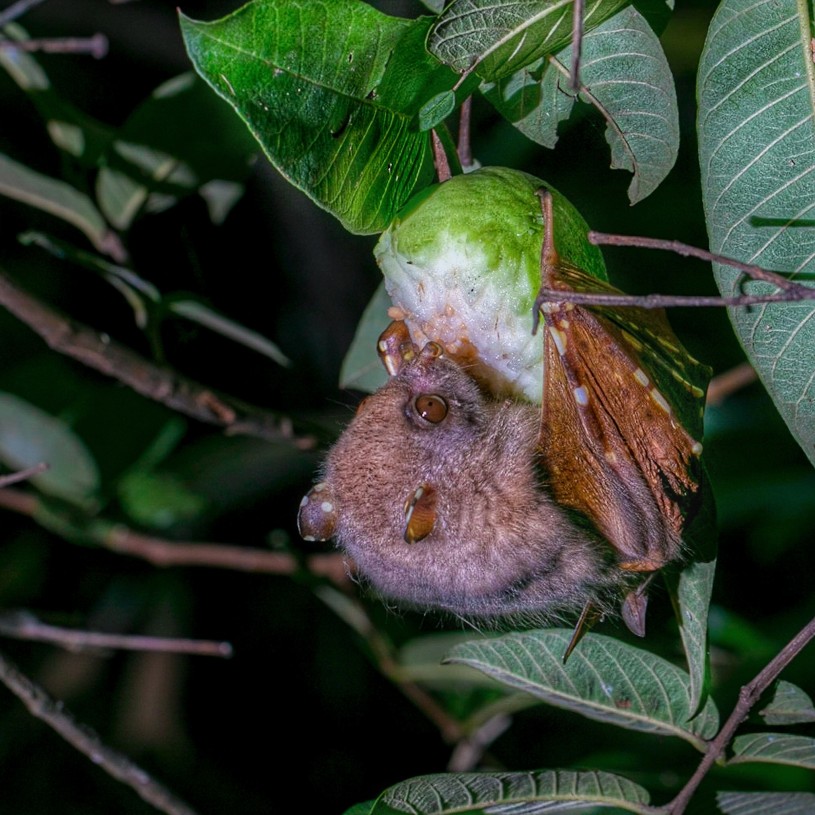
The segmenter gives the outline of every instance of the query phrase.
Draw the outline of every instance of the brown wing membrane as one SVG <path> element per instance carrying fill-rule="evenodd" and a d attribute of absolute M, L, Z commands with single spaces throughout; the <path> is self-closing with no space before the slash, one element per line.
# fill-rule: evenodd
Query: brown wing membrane
<path fill-rule="evenodd" d="M 586 514 L 618 553 L 622 569 L 645 572 L 658 569 L 680 555 L 682 531 L 697 502 L 702 473 L 699 458 L 702 444 L 685 428 L 689 412 L 696 416 L 703 389 L 695 383 L 703 377 L 703 368 L 683 350 L 663 314 L 636 308 L 596 310 L 553 300 L 551 291 L 614 290 L 580 271 L 560 263 L 551 238 L 551 208 L 542 197 L 547 230 L 542 263 L 542 288 L 550 290 L 537 301 L 545 320 L 545 370 L 540 448 L 557 500 Z"/>

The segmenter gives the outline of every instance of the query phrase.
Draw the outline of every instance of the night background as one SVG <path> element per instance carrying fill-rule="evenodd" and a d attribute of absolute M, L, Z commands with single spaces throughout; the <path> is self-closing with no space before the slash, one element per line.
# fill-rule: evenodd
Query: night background
<path fill-rule="evenodd" d="M 213 389 L 269 411 L 293 426 L 294 438 L 267 441 L 248 435 L 225 435 L 219 428 L 186 417 L 51 349 L 25 324 L 0 308 L 0 391 L 22 398 L 71 428 L 97 461 L 100 483 L 96 504 L 82 518 L 57 497 L 45 501 L 42 515 L 0 507 L 0 612 L 28 611 L 46 623 L 80 629 L 228 641 L 235 650 L 231 659 L 119 651 L 70 653 L 53 645 L 3 637 L 0 650 L 109 744 L 131 757 L 200 813 L 341 812 L 401 780 L 447 769 L 452 747 L 388 672 L 402 645 L 460 627 L 442 618 L 388 609 L 373 597 L 302 570 L 292 576 L 193 566 L 162 567 L 102 548 L 78 532 L 94 517 L 168 541 L 204 542 L 291 553 L 299 565 L 331 549 L 299 540 L 295 521 L 300 497 L 308 490 L 323 451 L 352 414 L 360 394 L 338 388 L 340 367 L 361 315 L 381 277 L 371 254 L 376 236 L 355 236 L 287 183 L 255 149 L 239 119 L 199 81 L 196 96 L 177 112 L 170 103 L 146 126 L 162 144 L 182 139 L 192 153 L 218 154 L 245 190 L 226 216 L 215 224 L 202 196 L 190 193 L 159 212 L 141 210 L 120 236 L 130 270 L 161 293 L 141 328 L 123 291 L 77 258 L 19 237 L 33 231 L 87 252 L 94 249 L 74 227 L 36 208 L 0 195 L 0 270 L 33 296 L 139 353 Z M 706 421 L 705 458 L 716 497 L 720 529 L 719 562 L 711 612 L 711 645 L 716 699 L 725 716 L 742 685 L 814 614 L 815 475 L 760 384 L 751 383 L 709 409 Z M 567 196 L 595 230 L 650 235 L 707 246 L 694 141 L 696 64 L 714 3 L 681 3 L 662 39 L 677 81 L 683 141 L 677 166 L 655 193 L 633 208 L 626 197 L 629 174 L 609 169 L 602 121 L 581 107 L 552 152 L 524 140 L 480 98 L 474 107 L 473 148 L 482 165 L 508 165 L 540 176 Z M 190 70 L 173 3 L 48 0 L 17 20 L 33 38 L 107 36 L 110 50 L 101 60 L 85 54 L 36 54 L 57 97 L 103 125 L 110 138 L 159 85 Z M 512 726 L 491 745 L 483 765 L 502 768 L 603 767 L 639 780 L 662 801 L 693 771 L 699 757 L 688 745 L 594 723 L 540 704 L 514 714 Z M 150 813 L 156 810 L 92 764 L 0 687 L 0 811 L 18 815 Z M 0 69 L 0 154 L 92 194 L 98 167 L 56 149 L 33 98 Z M 630 293 L 714 294 L 709 265 L 671 255 L 619 249 L 604 251 L 612 281 Z M 690 352 L 722 374 L 745 361 L 723 309 L 676 309 L 670 320 Z M 288 368 L 181 315 L 170 306 L 179 301 L 202 303 L 275 343 L 291 362 Z M 814 790 L 812 776 L 799 768 L 753 766 L 726 770 L 733 788 Z M 681 656 L 669 600 L 659 584 L 653 593 L 646 647 L 678 662 Z M 424 690 L 453 717 L 476 706 L 484 689 L 439 690 L 431 681 Z M 194 19 L 218 19 L 240 3 L 186 1 L 179 8 Z M 805 651 L 783 676 L 813 694 L 813 652 Z M 376 2 L 389 15 L 417 16 L 419 2 Z M 601 633 L 630 638 L 613 620 Z M 707 812 L 704 788 L 694 811 Z M 48 510 L 66 521 L 61 535 Z M 315 438 L 314 450 L 295 442 Z"/>

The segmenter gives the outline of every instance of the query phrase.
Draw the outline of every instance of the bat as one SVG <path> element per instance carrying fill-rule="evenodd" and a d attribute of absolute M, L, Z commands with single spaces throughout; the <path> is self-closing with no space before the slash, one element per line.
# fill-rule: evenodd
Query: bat
<path fill-rule="evenodd" d="M 618 291 L 560 260 L 554 243 L 551 195 L 541 190 L 544 231 L 541 261 L 541 289 L 535 304 L 533 331 L 543 314 L 544 383 L 541 406 L 492 397 L 463 364 L 433 340 L 417 348 L 403 322 L 395 321 L 380 337 L 377 351 L 391 378 L 380 390 L 366 398 L 322 465 L 320 480 L 303 499 L 298 516 L 299 531 L 306 540 L 334 540 L 354 563 L 363 580 L 384 596 L 409 607 L 437 609 L 479 624 L 546 624 L 580 615 L 575 641 L 594 618 L 622 606 L 622 617 L 635 634 L 644 634 L 647 585 L 652 574 L 683 557 L 682 535 L 702 499 L 701 410 L 708 370 L 685 352 L 662 313 L 636 308 L 576 306 L 558 299 L 558 291 Z"/>

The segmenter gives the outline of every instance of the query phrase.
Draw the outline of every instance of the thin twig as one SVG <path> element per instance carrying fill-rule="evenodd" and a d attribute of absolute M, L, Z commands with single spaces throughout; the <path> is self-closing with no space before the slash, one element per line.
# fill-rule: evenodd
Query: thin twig
<path fill-rule="evenodd" d="M 223 568 L 252 573 L 291 575 L 303 568 L 292 554 L 221 544 L 194 542 L 171 541 L 136 532 L 124 526 L 96 519 L 92 523 L 81 525 L 68 516 L 49 514 L 51 509 L 45 509 L 36 495 L 13 489 L 1 489 L 0 494 L 0 507 L 36 519 L 47 528 L 52 527 L 67 537 L 79 538 L 115 552 L 139 558 L 159 567 L 186 566 Z M 327 578 L 339 585 L 349 582 L 348 569 L 341 553 L 314 554 L 305 560 L 305 567 L 313 574 Z"/>
<path fill-rule="evenodd" d="M 19 471 L 2 476 L 0 476 L 0 488 L 4 488 L 11 485 L 28 479 L 43 472 L 48 469 L 47 463 L 42 462 Z"/>
<path fill-rule="evenodd" d="M 682 790 L 670 803 L 653 811 L 666 815 L 682 815 L 702 780 L 713 765 L 724 753 L 738 728 L 761 696 L 803 649 L 815 636 L 815 618 L 813 618 L 767 665 L 752 681 L 742 687 L 737 704 L 729 717 L 709 746 L 697 769 Z"/>
<path fill-rule="evenodd" d="M 78 722 L 66 709 L 62 703 L 52 698 L 40 687 L 19 671 L 13 663 L 0 653 L 0 681 L 20 699 L 34 716 L 45 722 L 75 748 L 117 780 L 132 788 L 141 798 L 166 815 L 196 815 L 193 809 L 126 756 L 103 743 L 95 732 Z"/>
<path fill-rule="evenodd" d="M 732 307 L 784 302 L 798 302 L 804 300 L 815 300 L 815 289 L 804 288 L 805 296 L 801 292 L 788 290 L 766 295 L 716 296 L 691 296 L 654 294 L 642 295 L 611 294 L 600 292 L 582 292 L 543 288 L 539 292 L 540 302 L 560 302 L 580 305 L 651 309 L 685 307 Z"/>
<path fill-rule="evenodd" d="M 20 289 L 4 275 L 0 274 L 0 304 L 40 335 L 52 349 L 122 382 L 140 394 L 200 421 L 224 427 L 229 433 L 248 435 L 275 441 L 287 441 L 301 449 L 312 449 L 317 442 L 311 436 L 294 436 L 287 420 L 279 418 L 268 412 L 234 399 L 221 396 L 200 384 L 168 369 L 157 366 L 110 338 L 74 321 Z"/>
<path fill-rule="evenodd" d="M 0 27 L 4 26 L 20 17 L 31 9 L 45 1 L 43 0 L 19 0 L 8 7 L 0 13 Z"/>
<path fill-rule="evenodd" d="M 99 60 L 108 54 L 108 39 L 104 34 L 98 33 L 90 37 L 84 38 L 71 37 L 61 38 L 51 38 L 20 40 L 0 40 L 0 49 L 7 50 L 19 50 L 29 52 L 35 52 L 69 54 L 87 54 Z"/>
<path fill-rule="evenodd" d="M 677 241 L 635 236 L 612 234 L 591 231 L 587 234 L 589 242 L 598 245 L 608 245 L 654 249 L 671 252 L 687 257 L 693 257 L 706 261 L 730 266 L 743 272 L 753 279 L 770 283 L 785 291 L 793 292 L 799 295 L 798 299 L 810 299 L 814 297 L 813 289 L 789 279 L 782 275 L 753 264 L 744 263 L 735 259 Z"/>
<path fill-rule="evenodd" d="M 87 631 L 54 626 L 41 622 L 36 616 L 26 611 L 0 613 L 0 635 L 10 638 L 54 644 L 73 652 L 92 650 L 126 650 L 170 653 L 227 658 L 232 656 L 233 651 L 231 643 L 179 638 L 115 634 Z"/>
<path fill-rule="evenodd" d="M 727 398 L 737 391 L 751 384 L 757 380 L 757 373 L 750 363 L 744 362 L 714 377 L 708 385 L 706 402 L 708 406 L 721 404 Z"/>

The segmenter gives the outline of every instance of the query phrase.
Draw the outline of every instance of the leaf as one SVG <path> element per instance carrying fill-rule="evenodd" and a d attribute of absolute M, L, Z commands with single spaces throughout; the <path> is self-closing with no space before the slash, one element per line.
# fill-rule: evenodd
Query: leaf
<path fill-rule="evenodd" d="M 675 603 L 676 616 L 679 623 L 679 629 L 688 665 L 691 690 L 690 709 L 694 713 L 704 699 L 709 683 L 709 658 L 707 620 L 715 575 L 716 563 L 715 559 L 711 561 L 695 561 L 688 564 L 676 575 L 666 575 Z"/>
<path fill-rule="evenodd" d="M 758 713 L 768 725 L 789 725 L 815 722 L 815 708 L 810 698 L 802 689 L 787 681 L 781 680 L 777 684 L 772 701 Z"/>
<path fill-rule="evenodd" d="M 191 299 L 169 299 L 169 310 L 224 336 L 271 359 L 281 366 L 288 367 L 291 363 L 276 344 L 260 334 L 221 314 L 201 302 Z"/>
<path fill-rule="evenodd" d="M 37 208 L 70 223 L 82 231 L 98 250 L 119 260 L 124 257 L 124 251 L 115 234 L 110 231 L 102 215 L 89 198 L 65 182 L 43 175 L 13 160 L 7 156 L 0 154 L 0 194 Z"/>
<path fill-rule="evenodd" d="M 683 537 L 689 548 L 691 560 L 678 571 L 666 570 L 664 574 L 673 603 L 688 666 L 691 688 L 690 708 L 695 713 L 705 699 L 710 680 L 708 633 L 709 611 L 716 569 L 716 523 L 714 501 L 709 484 L 705 481 L 702 488 L 701 509 L 688 528 Z"/>
<path fill-rule="evenodd" d="M 419 129 L 423 131 L 433 128 L 440 124 L 455 109 L 456 101 L 455 93 L 451 90 L 441 92 L 428 101 L 420 110 L 418 114 L 418 119 Z"/>
<path fill-rule="evenodd" d="M 371 815 L 372 810 L 375 803 L 374 801 L 367 801 L 369 802 L 358 803 L 347 809 L 343 815 Z"/>
<path fill-rule="evenodd" d="M 197 22 L 181 15 L 181 26 L 188 52 L 197 71 L 241 115 L 275 167 L 293 184 L 334 215 L 353 233 L 371 233 L 383 230 L 414 191 L 432 181 L 433 167 L 428 133 L 417 130 L 417 114 L 430 99 L 454 86 L 457 76 L 428 54 L 422 46 L 432 18 L 410 21 L 387 16 L 358 0 L 254 0 L 229 16 L 212 23 Z"/>
<path fill-rule="evenodd" d="M 455 647 L 449 657 L 449 661 L 470 665 L 513 687 L 530 693 L 550 704 L 577 712 L 587 717 L 626 728 L 655 734 L 678 736 L 703 749 L 703 740 L 714 735 L 718 727 L 718 713 L 710 699 L 692 721 L 690 678 L 683 671 L 660 657 L 605 636 L 593 634 L 586 635 L 564 665 L 562 659 L 572 632 L 563 628 L 508 634 L 496 639 L 474 641 Z"/>
<path fill-rule="evenodd" d="M 739 792 L 717 792 L 717 803 L 720 811 L 726 815 L 777 815 L 811 815 L 815 808 L 815 794 L 804 792 L 758 793 Z"/>
<path fill-rule="evenodd" d="M 698 74 L 699 119 L 698 130 L 704 205 L 711 250 L 812 282 L 815 253 L 815 200 L 812 177 L 815 170 L 815 72 L 810 43 L 812 21 L 807 6 L 792 0 L 781 0 L 777 3 L 755 3 L 751 0 L 724 0 L 711 23 Z M 766 305 L 748 309 L 730 309 L 730 317 L 742 344 L 795 438 L 815 465 L 815 309 L 811 302 Z M 728 266 L 714 266 L 714 273 L 722 294 L 767 292 L 771 287 L 762 283 L 741 284 L 741 274 Z"/>
<path fill-rule="evenodd" d="M 171 473 L 155 473 L 140 471 L 135 471 L 127 474 L 120 480 L 117 489 L 118 497 L 123 509 L 127 516 L 141 526 L 156 529 L 167 530 L 178 524 L 191 522 L 203 515 L 209 507 L 207 499 L 191 490 L 181 479 Z"/>
<path fill-rule="evenodd" d="M 377 800 L 370 815 L 394 815 L 399 812 L 415 815 L 444 815 L 448 813 L 516 813 L 520 815 L 543 813 L 573 812 L 580 803 L 614 807 L 636 813 L 645 812 L 649 799 L 647 790 L 621 776 L 605 772 L 556 770 L 530 772 L 438 774 L 418 777 L 393 786 L 384 792 Z"/>
<path fill-rule="evenodd" d="M 377 342 L 380 335 L 388 325 L 390 321 L 387 311 L 392 303 L 382 282 L 365 310 L 357 326 L 355 335 L 343 361 L 340 373 L 340 388 L 352 388 L 365 392 L 372 392 L 383 386 L 389 377 L 376 352 Z"/>
<path fill-rule="evenodd" d="M 589 91 L 580 97 L 598 109 L 607 121 L 606 138 L 611 148 L 612 168 L 629 170 L 635 174 L 627 192 L 632 204 L 642 200 L 659 185 L 674 165 L 679 147 L 678 108 L 672 75 L 659 40 L 643 17 L 632 7 L 626 7 L 583 37 L 580 82 Z M 483 85 L 484 94 L 529 139 L 552 148 L 557 140 L 557 125 L 571 114 L 575 99 L 567 86 L 573 48 L 569 46 L 554 57 L 540 60 L 496 82 Z"/>
<path fill-rule="evenodd" d="M 45 461 L 49 470 L 31 478 L 30 482 L 43 492 L 81 506 L 88 506 L 99 488 L 99 473 L 94 459 L 84 444 L 63 422 L 28 402 L 10 393 L 0 393 L 0 460 L 12 470 L 23 469 Z"/>
<path fill-rule="evenodd" d="M 4 68 L 21 90 L 25 91 L 41 116 L 46 122 L 47 132 L 55 145 L 73 157 L 78 158 L 85 167 L 95 167 L 102 151 L 109 141 L 110 132 L 108 126 L 91 118 L 67 101 L 51 83 L 49 77 L 34 57 L 22 50 L 0 48 L 0 67 Z M 20 41 L 29 39 L 25 30 L 15 22 L 3 27 L 3 32 L 10 39 Z"/>
<path fill-rule="evenodd" d="M 118 229 L 126 229 L 143 209 L 157 211 L 173 205 L 180 198 L 216 181 L 229 185 L 229 201 L 236 201 L 234 186 L 240 186 L 248 175 L 252 158 L 257 150 L 257 144 L 235 118 L 231 110 L 213 95 L 205 83 L 189 72 L 162 83 L 130 116 L 116 134 L 106 152 L 97 180 L 97 197 L 103 212 Z"/>
<path fill-rule="evenodd" d="M 508 75 L 546 55 L 558 52 L 571 41 L 573 3 L 568 0 L 467 0 L 454 0 L 440 16 L 428 39 L 428 50 L 459 73 L 474 68 L 483 79 L 492 80 Z M 626 5 L 626 0 L 588 0 L 584 12 L 584 32 L 588 32 Z"/>
<path fill-rule="evenodd" d="M 737 764 L 749 762 L 760 762 L 790 765 L 815 770 L 815 739 L 803 736 L 778 733 L 768 733 L 764 732 L 737 736 L 733 742 L 734 755 L 727 764 Z"/>

